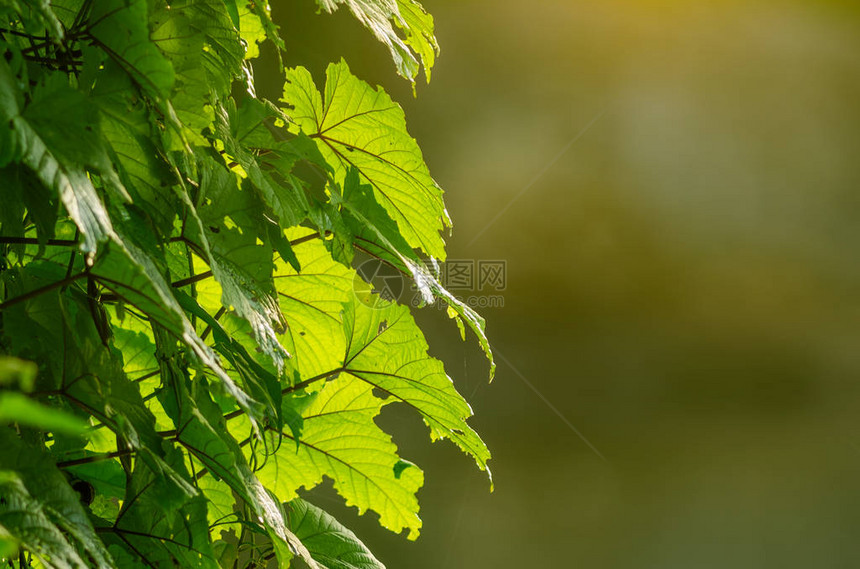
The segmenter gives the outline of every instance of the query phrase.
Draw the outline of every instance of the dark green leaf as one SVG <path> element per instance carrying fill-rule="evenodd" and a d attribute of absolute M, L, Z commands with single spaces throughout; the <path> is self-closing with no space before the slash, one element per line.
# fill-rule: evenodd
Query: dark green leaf
<path fill-rule="evenodd" d="M 384 565 L 378 561 L 356 535 L 323 510 L 301 499 L 295 499 L 289 503 L 289 521 L 291 529 L 307 548 L 313 558 L 325 569 L 385 569 Z"/>
<path fill-rule="evenodd" d="M 96 534 L 79 501 L 78 496 L 47 456 L 16 437 L 11 429 L 0 427 L 0 481 L 0 528 L 39 558 L 46 567 L 84 569 L 95 567 L 100 569 L 114 567 L 112 559 Z"/>

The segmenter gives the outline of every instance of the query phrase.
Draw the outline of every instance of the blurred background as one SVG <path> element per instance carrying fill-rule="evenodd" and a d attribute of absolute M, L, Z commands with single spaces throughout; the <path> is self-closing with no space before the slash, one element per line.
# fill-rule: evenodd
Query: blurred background
<path fill-rule="evenodd" d="M 507 261 L 504 307 L 482 309 L 499 361 L 497 378 L 488 385 L 486 363 L 472 338 L 464 344 L 443 312 L 427 308 L 419 314 L 430 344 L 475 410 L 474 425 L 491 448 L 495 489 L 451 443 L 431 444 L 420 419 L 391 405 L 379 420 L 392 430 L 403 455 L 425 468 L 427 483 L 420 493 L 424 531 L 414 544 L 379 527 L 371 514 L 359 517 L 326 488 L 313 496 L 355 531 L 390 569 L 573 567 L 605 568 L 860 567 L 860 266 L 860 10 L 854 2 L 611 0 L 425 0 L 424 5 L 434 16 L 442 51 L 429 86 L 421 82 L 415 99 L 407 82 L 397 77 L 387 51 L 343 9 L 332 16 L 317 13 L 313 0 L 272 1 L 288 47 L 287 63 L 306 65 L 321 82 L 326 64 L 345 56 L 356 76 L 384 87 L 405 109 L 409 125 L 446 197 L 454 222 L 449 258 Z M 266 75 L 265 95 L 277 99 L 281 85 L 274 75 Z"/>

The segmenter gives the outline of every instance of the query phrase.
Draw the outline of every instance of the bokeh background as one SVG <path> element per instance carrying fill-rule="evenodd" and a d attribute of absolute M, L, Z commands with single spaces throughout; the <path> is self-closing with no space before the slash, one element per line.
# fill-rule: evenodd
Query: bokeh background
<path fill-rule="evenodd" d="M 423 535 L 413 544 L 342 506 L 330 488 L 314 492 L 314 500 L 336 512 L 391 569 L 578 567 L 601 568 L 860 567 L 860 175 L 860 8 L 850 1 L 464 0 L 425 0 L 435 17 L 442 53 L 429 86 L 420 83 L 414 99 L 409 84 L 396 76 L 387 52 L 344 9 L 332 16 L 317 13 L 313 0 L 272 1 L 288 45 L 287 63 L 307 65 L 321 81 L 326 64 L 345 56 L 355 74 L 386 89 L 402 106 L 434 176 L 445 190 L 455 224 L 448 251 L 454 259 L 505 259 L 508 267 L 504 307 L 483 310 L 499 359 L 497 378 L 488 385 L 486 364 L 473 340 L 463 343 L 444 314 L 428 308 L 419 315 L 431 346 L 476 411 L 473 423 L 493 450 L 494 493 L 483 475 L 449 443 L 431 444 L 418 418 L 389 405 L 380 421 L 394 430 L 403 455 L 424 467 L 428 481 L 421 492 Z M 269 53 L 257 67 L 266 94 L 276 99 L 280 90 Z"/>

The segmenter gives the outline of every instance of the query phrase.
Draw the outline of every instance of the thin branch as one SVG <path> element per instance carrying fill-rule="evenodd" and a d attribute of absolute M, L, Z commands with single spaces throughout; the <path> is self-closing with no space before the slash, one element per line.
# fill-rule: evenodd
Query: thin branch
<path fill-rule="evenodd" d="M 188 267 L 189 278 L 195 276 L 194 262 L 190 246 L 186 242 L 185 246 L 186 250 L 186 258 Z M 190 295 L 195 301 L 198 297 L 196 283 L 192 282 L 191 284 Z M 197 325 L 197 315 L 192 312 L 191 317 L 192 328 L 196 329 Z M 181 234 L 184 235 L 187 216 L 183 221 Z"/>
<path fill-rule="evenodd" d="M 65 60 L 57 58 L 44 57 L 33 55 L 23 55 L 24 59 L 46 65 L 50 65 L 58 67 L 66 65 L 64 66 L 78 67 L 82 66 L 83 62 L 75 60 Z"/>
<path fill-rule="evenodd" d="M 77 34 L 80 29 L 83 25 L 85 20 L 88 18 L 93 0 L 84 0 L 84 2 L 76 15 L 75 19 L 69 31 L 69 35 Z"/>
<path fill-rule="evenodd" d="M 315 232 L 308 235 L 290 241 L 291 247 L 314 239 L 321 238 L 321 234 L 319 232 Z"/>
<path fill-rule="evenodd" d="M 106 425 L 111 431 L 115 431 L 115 428 L 110 425 L 109 418 L 97 409 L 90 406 L 82 401 L 71 395 L 65 391 L 61 391 L 59 394 L 83 410 L 92 415 L 102 423 Z"/>
<path fill-rule="evenodd" d="M 286 394 L 294 392 L 306 387 L 320 380 L 328 377 L 334 374 L 344 371 L 344 367 L 340 367 L 295 384 L 282 390 L 282 394 Z M 224 421 L 230 420 L 245 414 L 245 410 L 239 409 L 224 415 Z"/>
<path fill-rule="evenodd" d="M 76 258 L 77 253 L 77 249 L 72 249 L 69 255 L 69 260 L 67 264 L 66 276 L 67 280 L 72 275 L 72 271 L 74 267 L 74 262 Z M 80 236 L 80 229 L 76 227 L 75 231 L 74 240 L 77 241 Z"/>
<path fill-rule="evenodd" d="M 148 373 L 132 381 L 135 383 L 138 383 L 155 376 L 160 374 L 161 370 L 160 369 Z"/>
<path fill-rule="evenodd" d="M 0 236 L 0 244 L 27 244 L 38 245 L 42 243 L 36 238 L 12 237 Z M 51 246 L 77 246 L 78 244 L 76 240 L 56 239 L 47 239 L 44 244 Z"/>
<path fill-rule="evenodd" d="M 212 270 L 206 271 L 190 277 L 176 281 L 172 283 L 172 287 L 176 288 L 180 288 L 209 278 L 213 276 Z"/>
<path fill-rule="evenodd" d="M 136 451 L 132 449 L 128 449 L 126 450 L 120 450 L 109 453 L 89 456 L 71 460 L 58 462 L 56 463 L 57 467 L 62 468 L 103 461 L 134 453 Z"/>
<path fill-rule="evenodd" d="M 114 532 L 137 556 L 148 566 L 154 569 L 157 569 L 155 565 L 141 552 L 122 534 L 114 531 Z M 95 528 L 95 531 L 98 533 L 116 529 L 114 528 Z"/>
<path fill-rule="evenodd" d="M 14 305 L 21 303 L 58 288 L 66 286 L 77 280 L 88 276 L 88 273 L 81 273 L 44 286 L 40 288 L 18 296 L 8 300 L 0 304 L 0 310 L 4 310 Z"/>
<path fill-rule="evenodd" d="M 191 277 L 179 280 L 171 283 L 172 288 L 180 288 L 212 277 L 212 271 L 206 271 Z M 115 294 L 103 294 L 99 297 L 101 302 L 114 302 L 122 298 L 119 294 L 113 293 Z M 97 279 L 105 281 L 112 282 L 104 277 L 96 277 Z"/>
<path fill-rule="evenodd" d="M 0 28 L 0 33 L 13 35 L 14 36 L 21 37 L 27 39 L 41 39 L 40 37 L 10 29 Z"/>
<path fill-rule="evenodd" d="M 213 317 L 216 322 L 221 318 L 226 311 L 226 307 L 222 306 L 219 309 Z M 203 332 L 200 336 L 201 340 L 205 340 L 211 331 L 213 326 L 207 325 Z"/>
<path fill-rule="evenodd" d="M 99 528 L 95 528 L 97 533 L 119 533 L 141 537 L 160 541 L 173 544 L 186 549 L 203 555 L 203 553 L 194 548 L 192 545 L 186 544 L 172 538 L 165 536 L 160 536 L 155 534 L 114 527 L 105 528 L 101 527 Z"/>

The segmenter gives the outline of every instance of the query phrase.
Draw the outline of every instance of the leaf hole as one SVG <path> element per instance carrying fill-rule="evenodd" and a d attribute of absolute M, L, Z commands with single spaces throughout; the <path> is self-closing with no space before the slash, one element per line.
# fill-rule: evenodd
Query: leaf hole
<path fill-rule="evenodd" d="M 372 394 L 379 399 L 384 400 L 388 399 L 390 397 L 390 393 L 380 388 L 376 387 L 375 386 L 372 390 Z"/>
<path fill-rule="evenodd" d="M 81 502 L 86 505 L 90 505 L 93 501 L 95 497 L 95 490 L 91 483 L 81 480 L 77 480 L 72 484 L 72 488 L 79 494 Z"/>

